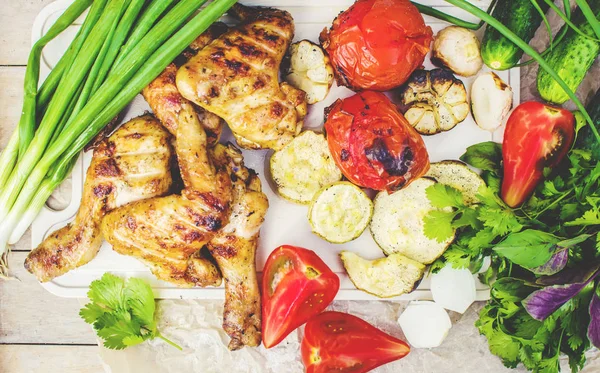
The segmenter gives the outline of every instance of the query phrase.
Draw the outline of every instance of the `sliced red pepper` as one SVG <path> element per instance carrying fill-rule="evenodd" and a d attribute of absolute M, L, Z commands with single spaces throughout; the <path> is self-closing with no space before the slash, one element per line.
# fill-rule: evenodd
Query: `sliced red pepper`
<path fill-rule="evenodd" d="M 504 135 L 503 146 L 504 175 L 502 184 L 501 195 L 506 204 L 512 207 L 520 206 L 529 197 L 543 177 L 543 170 L 547 167 L 552 168 L 559 164 L 570 148 L 574 140 L 574 128 L 575 120 L 573 115 L 570 111 L 550 106 L 537 102 L 527 102 L 518 106 L 509 117 Z"/>
<path fill-rule="evenodd" d="M 306 373 L 360 373 L 367 372 L 377 367 L 406 356 L 411 348 L 404 342 L 383 332 L 360 318 L 349 314 L 331 311 L 322 313 L 311 319 L 305 326 L 304 337 L 301 345 L 302 359 L 306 369 Z"/>
<path fill-rule="evenodd" d="M 314 251 L 287 245 L 283 245 L 274 250 L 267 259 L 263 272 L 262 291 L 263 320 L 262 327 L 263 342 L 266 348 L 273 347 L 282 341 L 287 335 L 307 321 L 313 316 L 323 311 L 333 300 L 339 289 L 340 283 L 339 277 L 324 263 Z"/>

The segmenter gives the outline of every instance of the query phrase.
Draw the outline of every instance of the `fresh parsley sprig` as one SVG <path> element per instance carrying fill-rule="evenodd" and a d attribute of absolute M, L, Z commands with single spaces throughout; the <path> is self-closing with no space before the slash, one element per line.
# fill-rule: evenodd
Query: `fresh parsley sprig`
<path fill-rule="evenodd" d="M 80 311 L 80 316 L 96 330 L 98 336 L 103 339 L 105 348 L 120 350 L 143 342 L 150 339 L 159 338 L 181 351 L 182 348 L 162 335 L 158 330 L 154 319 L 155 313 L 155 302 L 152 288 L 143 280 L 136 278 L 131 278 L 126 281 L 119 277 L 106 272 L 100 280 L 96 280 L 91 283 L 89 291 L 87 295 L 91 302 L 85 305 Z"/>

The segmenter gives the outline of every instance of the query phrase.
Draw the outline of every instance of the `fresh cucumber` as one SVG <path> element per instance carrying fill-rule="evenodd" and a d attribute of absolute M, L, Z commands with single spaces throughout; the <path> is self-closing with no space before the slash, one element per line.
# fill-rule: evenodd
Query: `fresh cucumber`
<path fill-rule="evenodd" d="M 531 0 L 499 0 L 491 15 L 506 26 L 522 39 L 527 42 L 531 40 L 543 19 Z M 496 70 L 506 70 L 515 66 L 519 62 L 524 52 L 517 46 L 493 27 L 487 27 L 485 31 L 481 47 L 481 53 L 484 63 L 489 67 Z M 539 6 L 545 13 L 549 7 L 543 0 L 537 0 Z"/>
<path fill-rule="evenodd" d="M 592 154 L 593 159 L 600 162 L 600 144 L 596 139 L 588 123 L 577 133 L 576 148 L 590 150 Z M 592 119 L 597 129 L 600 128 L 600 88 L 585 109 Z"/>
<path fill-rule="evenodd" d="M 561 43 L 552 50 L 545 59 L 550 65 L 567 84 L 572 91 L 576 91 L 583 80 L 587 72 L 600 52 L 600 43 L 577 33 L 573 29 L 569 29 Z M 567 94 L 559 85 L 544 69 L 539 69 L 537 77 L 537 88 L 542 98 L 547 101 L 557 104 L 564 104 L 569 98 Z M 580 28 L 582 32 L 595 39 L 595 35 L 591 25 L 587 21 L 582 12 L 578 9 L 573 16 L 573 22 Z M 588 4 L 594 12 L 595 16 L 600 18 L 600 0 L 588 0 Z"/>

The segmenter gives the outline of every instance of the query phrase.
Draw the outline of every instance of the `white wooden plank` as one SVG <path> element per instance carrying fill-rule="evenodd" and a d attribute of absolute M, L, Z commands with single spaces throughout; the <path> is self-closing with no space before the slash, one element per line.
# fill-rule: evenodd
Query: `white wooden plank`
<path fill-rule="evenodd" d="M 0 281 L 0 344 L 22 343 L 43 344 L 96 344 L 95 335 L 91 326 L 85 323 L 78 315 L 80 307 L 78 300 L 61 298 L 54 296 L 41 287 L 35 278 L 24 269 L 23 264 L 27 252 L 12 252 L 9 258 L 9 264 L 14 276 L 19 280 L 9 281 Z M 1 368 L 0 372 L 6 372 Z"/>
<path fill-rule="evenodd" d="M 0 91 L 0 149 L 4 148 L 8 142 L 9 138 L 16 127 L 18 122 L 22 106 L 23 94 L 23 83 L 25 72 L 25 67 L 0 67 L 0 87 L 3 87 Z M 0 48 L 3 52 L 5 48 Z"/>
<path fill-rule="evenodd" d="M 40 0 L 10 1 L 2 0 L 2 12 L 0 12 L 0 42 L 3 46 L 0 49 L 0 65 L 26 65 L 28 56 L 31 45 L 31 31 L 34 19 L 44 6 L 55 0 Z"/>
<path fill-rule="evenodd" d="M 56 372 L 91 373 L 100 373 L 104 372 L 98 353 L 99 349 L 97 346 L 58 346 L 24 345 L 0 345 L 0 372 L 7 373 L 41 373 Z"/>

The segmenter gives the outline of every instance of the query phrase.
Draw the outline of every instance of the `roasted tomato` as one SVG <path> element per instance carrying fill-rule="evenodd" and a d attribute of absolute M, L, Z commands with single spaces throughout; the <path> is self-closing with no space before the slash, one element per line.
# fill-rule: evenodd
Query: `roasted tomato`
<path fill-rule="evenodd" d="M 351 7 L 336 18 L 330 30 L 324 29 L 320 37 L 321 43 L 328 53 L 334 68 L 338 83 L 356 90 L 365 89 L 384 91 L 401 85 L 406 81 L 413 71 L 423 64 L 424 58 L 429 51 L 433 33 L 430 27 L 426 26 L 423 18 L 417 8 L 407 0 L 358 0 Z"/>
<path fill-rule="evenodd" d="M 304 337 L 301 346 L 302 359 L 306 369 L 306 373 L 328 373 L 332 372 L 343 373 L 360 373 L 367 372 L 379 366 L 401 358 L 407 355 L 411 349 L 406 343 L 385 333 L 359 318 L 349 314 L 331 311 L 323 313 L 311 319 L 305 326 Z"/>
<path fill-rule="evenodd" d="M 262 332 L 263 342 L 266 348 L 273 347 L 283 340 L 286 336 L 313 316 L 323 311 L 333 300 L 339 289 L 340 283 L 339 277 L 319 258 L 315 252 L 302 248 L 285 245 L 279 247 L 272 252 L 268 258 L 263 271 L 262 292 L 263 321 L 262 326 Z"/>
<path fill-rule="evenodd" d="M 504 174 L 501 191 L 502 199 L 511 207 L 516 207 L 520 205 L 528 198 L 542 178 L 544 168 L 557 166 L 567 153 L 574 140 L 574 128 L 575 118 L 570 111 L 550 106 L 537 102 L 527 102 L 518 106 L 508 119 L 504 136 L 502 149 L 504 166 Z"/>
<path fill-rule="evenodd" d="M 415 179 L 425 174 L 429 168 L 428 154 L 422 138 L 399 112 L 394 104 L 381 92 L 364 91 L 343 100 L 338 100 L 329 108 L 325 125 L 329 148 L 336 163 L 346 178 L 357 185 L 378 190 L 394 191 L 400 189 Z"/>

